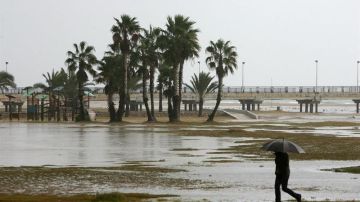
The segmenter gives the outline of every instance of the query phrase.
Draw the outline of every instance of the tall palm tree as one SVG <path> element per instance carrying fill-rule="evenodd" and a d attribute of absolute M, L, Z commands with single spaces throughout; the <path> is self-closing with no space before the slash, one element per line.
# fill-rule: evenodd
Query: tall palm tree
<path fill-rule="evenodd" d="M 75 50 L 74 52 L 70 51 L 67 52 L 68 56 L 65 62 L 68 66 L 69 71 L 74 71 L 78 82 L 78 95 L 80 107 L 80 113 L 76 120 L 80 121 L 89 120 L 87 113 L 85 115 L 85 110 L 83 101 L 84 91 L 84 84 L 89 80 L 88 73 L 92 75 L 92 76 L 96 76 L 96 72 L 93 68 L 98 62 L 94 54 L 94 50 L 95 51 L 93 46 L 88 46 L 84 40 L 78 44 L 73 44 Z"/>
<path fill-rule="evenodd" d="M 158 68 L 159 72 L 157 79 L 158 85 L 157 84 L 157 89 L 159 93 L 159 112 L 162 112 L 163 108 L 162 104 L 163 96 L 164 91 L 167 86 L 166 85 L 167 82 L 170 82 L 171 68 L 170 66 L 163 62 L 162 61 Z"/>
<path fill-rule="evenodd" d="M 62 74 L 66 74 L 66 78 L 64 83 L 63 94 L 65 102 L 64 101 L 65 106 L 65 110 L 63 114 L 63 120 L 66 121 L 68 120 L 67 115 L 67 107 L 71 107 L 73 112 L 75 110 L 77 93 L 78 91 L 78 83 L 76 75 L 74 71 L 69 71 L 71 70 L 66 71 L 65 69 L 61 68 L 61 70 Z"/>
<path fill-rule="evenodd" d="M 149 59 L 147 54 L 145 53 L 146 49 L 146 44 L 144 43 L 142 43 L 140 47 L 140 52 L 141 56 L 140 56 L 142 63 L 140 66 L 138 71 L 139 73 L 142 77 L 142 88 L 143 100 L 145 107 L 148 119 L 148 122 L 152 122 L 155 121 L 148 104 L 147 87 L 147 82 L 149 78 L 149 70 L 148 65 Z"/>
<path fill-rule="evenodd" d="M 213 111 L 208 117 L 207 121 L 213 121 L 214 117 L 219 106 L 221 101 L 222 92 L 223 84 L 223 78 L 230 72 L 232 74 L 237 67 L 237 57 L 236 48 L 230 44 L 230 41 L 225 41 L 219 38 L 217 42 L 210 41 L 210 46 L 206 47 L 206 52 L 209 56 L 206 58 L 206 62 L 210 69 L 215 70 L 218 78 L 218 88 L 216 104 Z"/>
<path fill-rule="evenodd" d="M 14 80 L 14 76 L 4 71 L 1 71 L 0 74 L 0 89 L 4 94 L 4 90 L 8 90 L 9 86 L 11 88 L 16 88 L 16 85 Z"/>
<path fill-rule="evenodd" d="M 167 98 L 167 102 L 168 106 L 167 108 L 169 120 L 171 121 L 173 118 L 173 114 L 174 108 L 172 100 L 175 94 L 174 80 L 173 76 L 174 76 L 171 66 L 165 63 L 162 63 L 159 68 L 159 72 L 160 72 L 158 79 L 159 83 L 159 86 L 161 82 L 161 88 L 159 91 L 159 100 L 159 104 L 162 104 L 162 94 Z"/>
<path fill-rule="evenodd" d="M 150 26 L 149 30 L 144 30 L 143 38 L 144 38 L 142 44 L 145 44 L 146 48 L 146 53 L 148 57 L 149 73 L 149 78 L 150 82 L 149 86 L 150 94 L 150 99 L 151 113 L 154 120 L 156 120 L 154 106 L 154 87 L 155 73 L 156 69 L 159 65 L 159 60 L 161 59 L 160 46 L 159 48 L 160 43 L 159 40 L 161 32 L 161 28 L 154 28 Z"/>
<path fill-rule="evenodd" d="M 150 73 L 151 71 L 155 71 L 155 67 L 153 66 L 157 65 L 157 60 L 158 56 L 156 50 L 157 48 L 154 39 L 154 32 L 152 28 L 151 26 L 149 30 L 143 29 L 142 30 L 142 34 L 140 38 L 140 43 L 138 47 L 138 49 L 135 55 L 137 55 L 141 62 L 138 72 L 142 77 L 142 85 L 143 101 L 145 106 L 148 119 L 148 122 L 152 122 L 156 121 L 153 107 L 154 107 L 152 102 L 151 106 L 152 109 L 149 108 L 147 92 L 147 81 L 150 79 L 153 83 L 153 78 L 150 78 Z M 154 91 L 153 90 L 153 85 L 152 87 L 150 83 L 150 90 Z M 153 95 L 150 96 L 153 98 Z"/>
<path fill-rule="evenodd" d="M 49 116 L 48 118 L 50 121 L 51 117 L 55 116 L 56 108 L 57 108 L 56 99 L 60 99 L 60 94 L 64 95 L 63 94 L 63 93 L 58 90 L 57 93 L 54 92 L 57 88 L 64 87 L 67 78 L 67 74 L 62 67 L 60 71 L 56 71 L 53 69 L 51 73 L 47 72 L 46 74 L 42 74 L 46 82 L 47 83 L 42 86 L 40 84 L 34 84 L 34 88 L 36 85 L 39 87 L 43 89 L 43 91 L 47 92 L 49 97 Z"/>
<path fill-rule="evenodd" d="M 195 74 L 193 75 L 191 80 L 190 83 L 192 85 L 186 84 L 185 84 L 193 93 L 198 95 L 199 99 L 199 110 L 198 115 L 199 117 L 202 116 L 203 107 L 204 101 L 204 97 L 209 93 L 210 93 L 214 92 L 218 85 L 218 83 L 216 82 L 212 82 L 212 81 L 214 77 L 210 76 L 210 73 L 200 72 L 199 76 L 198 76 Z"/>
<path fill-rule="evenodd" d="M 107 96 L 107 101 L 109 114 L 110 118 L 110 122 L 112 122 L 116 121 L 116 112 L 113 100 L 113 95 L 117 92 L 119 88 L 119 84 L 120 84 L 117 79 L 118 74 L 117 76 L 118 71 L 119 63 L 121 63 L 121 58 L 116 56 L 105 56 L 99 64 L 100 64 L 98 68 L 99 73 L 97 74 L 96 81 L 98 83 L 104 83 L 105 85 L 104 89 L 105 93 Z"/>
<path fill-rule="evenodd" d="M 181 93 L 183 77 L 183 68 L 185 61 L 191 58 L 198 56 L 198 52 L 200 48 L 197 35 L 200 30 L 193 28 L 195 22 L 189 20 L 189 17 L 185 17 L 181 15 L 175 15 L 174 18 L 168 17 L 167 19 L 166 30 L 164 31 L 164 35 L 161 39 L 161 45 L 164 52 L 164 56 L 167 61 L 173 68 L 175 93 L 173 99 L 173 108 L 171 117 L 170 121 L 180 121 L 180 115 Z"/>
<path fill-rule="evenodd" d="M 113 40 L 114 44 L 117 48 L 116 49 L 121 51 L 123 58 L 123 62 L 121 74 L 122 74 L 122 83 L 119 94 L 120 96 L 119 104 L 119 108 L 117 114 L 118 121 L 122 121 L 122 116 L 123 118 L 126 102 L 127 104 L 129 100 L 128 95 L 129 90 L 127 85 L 128 83 L 129 60 L 129 56 L 130 52 L 134 45 L 137 40 L 140 27 L 135 17 L 133 18 L 128 15 L 121 15 L 120 19 L 114 18 L 116 22 L 115 25 L 112 26 L 111 31 L 113 35 Z"/>

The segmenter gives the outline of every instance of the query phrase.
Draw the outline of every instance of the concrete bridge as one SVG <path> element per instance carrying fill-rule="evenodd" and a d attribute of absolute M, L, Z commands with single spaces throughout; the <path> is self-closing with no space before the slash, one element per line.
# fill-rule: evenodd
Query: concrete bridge
<path fill-rule="evenodd" d="M 323 99 L 356 99 L 360 98 L 360 89 L 356 86 L 318 86 L 317 88 L 313 86 L 247 86 L 243 87 L 231 86 L 224 86 L 222 99 L 245 99 L 249 98 L 268 99 L 299 99 L 303 98 L 314 97 L 315 94 Z M 184 87 L 182 90 L 183 94 L 183 98 L 190 99 L 196 99 L 197 96 L 191 92 L 188 88 Z M 104 94 L 104 89 L 101 87 L 89 87 L 92 89 L 99 99 L 102 99 L 102 94 Z M 19 87 L 21 88 L 11 89 L 2 93 L 4 94 L 21 94 L 23 88 Z M 141 89 L 131 92 L 132 97 L 142 97 Z M 216 99 L 217 92 L 207 95 L 207 99 Z M 157 91 L 155 97 L 158 98 Z"/>
<path fill-rule="evenodd" d="M 360 90 L 355 86 L 320 86 L 316 89 L 315 87 L 309 86 L 305 87 L 301 86 L 291 86 L 293 87 L 285 86 L 275 86 L 273 87 L 270 86 L 266 87 L 223 87 L 223 99 L 250 99 L 254 98 L 259 99 L 303 99 L 316 96 L 322 99 L 360 99 Z M 188 89 L 184 89 L 184 97 L 194 96 Z M 216 93 L 213 93 L 207 96 L 208 99 L 216 99 Z"/>
<path fill-rule="evenodd" d="M 260 110 L 260 106 L 264 100 L 281 99 L 288 99 L 295 100 L 299 103 L 300 112 L 318 112 L 318 106 L 321 102 L 321 100 L 328 99 L 341 99 L 352 100 L 356 108 L 356 112 L 360 113 L 360 89 L 356 86 L 318 86 L 317 88 L 313 86 L 262 86 L 264 87 L 256 86 L 247 86 L 245 87 L 224 87 L 222 98 L 224 100 L 238 100 L 242 110 L 253 111 Z M 96 96 L 90 99 L 94 101 L 106 101 L 106 96 L 102 87 L 93 87 L 93 91 Z M 190 100 L 197 101 L 197 95 L 191 92 L 187 87 L 182 88 L 183 101 L 188 101 Z M 12 89 L 6 92 L 2 95 L 0 95 L 0 100 L 3 100 L 4 94 L 7 93 L 13 95 L 21 96 L 22 88 L 18 88 L 16 89 Z M 142 100 L 142 93 L 140 89 L 135 91 L 131 92 L 131 100 Z M 215 92 L 207 95 L 206 100 L 216 100 L 217 93 Z M 158 99 L 158 93 L 156 92 L 154 96 L 156 101 Z M 118 100 L 118 95 L 114 94 L 114 100 Z M 189 110 L 192 110 L 190 106 L 189 104 Z M 196 105 L 194 109 L 196 110 Z"/>

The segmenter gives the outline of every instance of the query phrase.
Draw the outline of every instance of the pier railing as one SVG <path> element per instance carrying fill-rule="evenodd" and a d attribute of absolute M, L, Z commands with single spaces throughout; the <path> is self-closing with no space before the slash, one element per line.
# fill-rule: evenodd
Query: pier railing
<path fill-rule="evenodd" d="M 224 86 L 223 89 L 223 99 L 237 99 L 240 97 L 244 98 L 245 97 L 274 98 L 295 98 L 308 97 L 317 94 L 324 98 L 355 98 L 360 97 L 360 89 L 357 88 L 357 86 L 318 86 L 317 88 L 313 86 L 247 86 L 243 87 L 235 86 Z M 189 88 L 185 87 L 182 90 L 184 98 L 196 98 L 196 95 L 191 92 Z M 95 95 L 100 99 L 104 93 L 104 89 L 101 87 L 91 87 Z M 21 94 L 24 88 L 20 88 L 5 90 L 1 94 Z M 131 96 L 140 99 L 142 91 L 139 89 L 131 92 Z M 216 99 L 216 91 L 207 96 L 208 99 Z M 157 91 L 154 92 L 157 94 Z M 115 97 L 116 100 L 116 94 Z"/>

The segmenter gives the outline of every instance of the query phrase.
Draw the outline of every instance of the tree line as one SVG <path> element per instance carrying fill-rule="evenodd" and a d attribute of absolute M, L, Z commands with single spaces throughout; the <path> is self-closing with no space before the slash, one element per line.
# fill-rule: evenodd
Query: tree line
<path fill-rule="evenodd" d="M 198 36 L 200 30 L 195 27 L 195 22 L 182 15 L 168 16 L 165 28 L 156 27 L 142 28 L 137 19 L 128 15 L 121 15 L 120 18 L 114 18 L 114 23 L 111 28 L 112 38 L 111 42 L 108 46 L 108 50 L 101 59 L 96 59 L 94 47 L 83 41 L 77 44 L 73 44 L 73 50 L 67 52 L 67 58 L 65 62 L 67 69 L 62 69 L 51 73 L 43 74 L 47 84 L 40 83 L 33 85 L 54 93 L 60 86 L 64 95 L 79 100 L 79 110 L 78 121 L 90 120 L 83 103 L 90 75 L 94 78 L 94 82 L 105 84 L 104 91 L 107 96 L 107 102 L 110 122 L 119 122 L 129 115 L 130 90 L 138 87 L 142 87 L 142 96 L 146 111 L 147 119 L 150 123 L 156 121 L 154 101 L 154 92 L 156 87 L 159 93 L 159 111 L 162 111 L 162 105 L 163 95 L 167 100 L 167 113 L 170 122 L 176 122 L 181 120 L 180 109 L 182 98 L 182 89 L 184 85 L 199 96 L 199 116 L 202 115 L 205 94 L 217 91 L 217 99 L 214 109 L 209 115 L 207 121 L 213 121 L 221 101 L 223 82 L 223 78 L 237 68 L 237 55 L 236 48 L 228 41 L 220 39 L 216 41 L 210 41 L 209 46 L 205 49 L 207 56 L 205 61 L 210 70 L 215 70 L 218 82 L 208 73 L 202 72 L 198 75 L 194 74 L 189 84 L 183 84 L 184 65 L 186 61 L 191 60 L 199 56 L 200 48 Z M 116 110 L 113 98 L 116 93 L 119 97 L 118 107 Z M 154 77 L 158 71 L 157 78 Z"/>

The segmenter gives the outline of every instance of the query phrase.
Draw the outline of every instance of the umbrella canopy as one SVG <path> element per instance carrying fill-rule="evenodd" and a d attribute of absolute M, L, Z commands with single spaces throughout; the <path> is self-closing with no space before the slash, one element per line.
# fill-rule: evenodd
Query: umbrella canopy
<path fill-rule="evenodd" d="M 43 94 L 38 94 L 36 97 L 40 99 L 46 99 L 48 96 L 49 95 Z"/>
<path fill-rule="evenodd" d="M 262 149 L 267 150 L 265 151 L 283 152 L 301 153 L 305 153 L 305 152 L 301 147 L 294 143 L 293 142 L 282 139 L 283 140 L 274 140 L 267 143 L 263 145 Z"/>
<path fill-rule="evenodd" d="M 42 93 L 44 90 L 40 88 L 36 87 L 38 88 L 29 88 L 31 87 L 27 88 L 28 89 L 23 91 L 23 96 L 28 97 L 33 96 L 34 92 L 35 94 L 38 93 Z"/>

